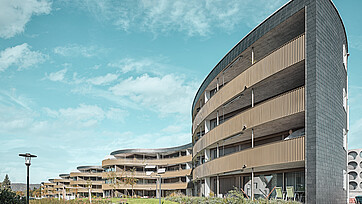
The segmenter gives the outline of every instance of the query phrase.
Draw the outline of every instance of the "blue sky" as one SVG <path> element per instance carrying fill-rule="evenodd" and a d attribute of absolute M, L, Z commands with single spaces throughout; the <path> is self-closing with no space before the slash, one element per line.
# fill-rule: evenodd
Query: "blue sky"
<path fill-rule="evenodd" d="M 253 28 L 274 11 L 287 2 L 287 0 L 267 0 L 189 1 L 167 0 L 151 1 L 133 0 L 115 1 L 81 0 L 77 1 L 65 0 L 54 1 L 38 0 L 0 0 L 0 181 L 8 173 L 12 182 L 25 182 L 25 166 L 22 158 L 17 157 L 19 153 L 30 152 L 38 155 L 31 167 L 31 183 L 38 183 L 57 176 L 61 173 L 68 173 L 80 165 L 100 165 L 103 158 L 112 151 L 125 148 L 154 148 L 181 145 L 191 141 L 191 124 L 190 111 L 193 98 L 201 82 L 222 57 L 243 37 Z M 350 116 L 349 148 L 362 148 L 362 142 L 359 138 L 362 127 L 362 85 L 360 64 L 362 64 L 362 27 L 360 27 L 362 0 L 334 0 L 345 24 L 349 40 L 349 94 Z"/>

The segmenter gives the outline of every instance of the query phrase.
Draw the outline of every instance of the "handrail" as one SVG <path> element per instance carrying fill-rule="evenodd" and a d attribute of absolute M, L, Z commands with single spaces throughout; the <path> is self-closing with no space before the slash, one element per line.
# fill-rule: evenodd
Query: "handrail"
<path fill-rule="evenodd" d="M 193 178 L 201 178 L 214 175 L 218 175 L 229 172 L 237 171 L 243 169 L 244 165 L 248 167 L 242 171 L 245 172 L 254 167 L 254 172 L 260 169 L 263 171 L 268 171 L 268 167 L 276 171 L 280 165 L 280 168 L 285 168 L 286 165 L 290 165 L 291 168 L 297 168 L 304 166 L 305 156 L 305 136 L 300 137 L 273 143 L 271 143 L 259 146 L 230 154 L 226 156 L 217 158 L 201 165 L 197 167 L 193 170 Z"/>
<path fill-rule="evenodd" d="M 211 98 L 207 102 L 200 110 L 195 117 L 193 121 L 192 129 L 193 135 L 197 128 L 202 122 L 206 117 L 243 91 L 245 86 L 249 88 L 257 83 L 286 68 L 301 61 L 305 58 L 305 36 L 304 34 L 291 41 L 284 46 L 252 65 L 252 66 L 240 74 L 228 83 L 221 89 Z"/>
<path fill-rule="evenodd" d="M 273 98 L 269 100 L 259 104 L 245 111 L 240 113 L 232 118 L 216 127 L 208 132 L 194 144 L 193 151 L 194 157 L 205 148 L 221 140 L 226 139 L 241 132 L 244 126 L 250 129 L 270 121 L 304 111 L 305 107 L 305 90 L 303 86 Z"/>

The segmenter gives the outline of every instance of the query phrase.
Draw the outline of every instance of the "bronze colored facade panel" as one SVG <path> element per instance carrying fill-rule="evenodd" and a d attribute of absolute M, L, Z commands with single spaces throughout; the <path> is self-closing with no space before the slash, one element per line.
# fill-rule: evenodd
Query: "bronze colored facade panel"
<path fill-rule="evenodd" d="M 193 151 L 194 155 L 211 145 L 221 140 L 225 139 L 241 132 L 242 132 L 244 126 L 249 129 L 277 119 L 298 113 L 304 111 L 305 107 L 305 94 L 304 87 L 302 87 L 284 94 L 260 104 L 250 109 L 245 111 L 216 127 L 207 133 L 194 144 Z"/>
<path fill-rule="evenodd" d="M 245 164 L 247 169 L 254 168 L 263 167 L 266 171 L 268 169 L 264 167 L 273 166 L 273 170 L 275 170 L 275 166 L 285 164 L 285 163 L 302 162 L 305 160 L 305 136 L 298 138 L 272 143 L 265 145 L 252 148 L 229 155 L 212 160 L 202 165 L 195 168 L 193 174 L 194 179 L 225 173 L 244 169 Z"/>

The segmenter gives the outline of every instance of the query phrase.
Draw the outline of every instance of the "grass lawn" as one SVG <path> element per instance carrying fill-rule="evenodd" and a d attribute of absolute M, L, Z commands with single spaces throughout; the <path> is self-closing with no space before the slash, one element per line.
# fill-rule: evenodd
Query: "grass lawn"
<path fill-rule="evenodd" d="M 148 198 L 141 199 L 143 198 L 129 198 L 125 199 L 119 198 L 109 198 L 107 199 L 94 199 L 93 198 L 92 203 L 107 203 L 111 202 L 112 203 L 119 204 L 121 200 L 127 202 L 125 203 L 134 204 L 157 204 L 159 203 L 159 199 L 152 198 L 146 199 Z M 88 199 L 79 199 L 67 201 L 55 199 L 41 199 L 39 200 L 32 200 L 31 199 L 30 204 L 63 204 L 67 203 L 74 204 L 85 204 L 89 203 Z M 167 201 L 163 199 L 162 198 L 161 203 L 168 204 L 177 204 L 176 202 L 168 201 Z"/>
<path fill-rule="evenodd" d="M 127 199 L 127 202 L 131 204 L 157 204 L 159 203 L 159 199 L 149 198 L 150 199 L 143 198 L 145 199 L 139 198 L 135 198 L 131 199 Z M 164 200 L 162 198 L 161 203 L 163 202 L 165 204 L 178 204 L 175 202 Z"/>

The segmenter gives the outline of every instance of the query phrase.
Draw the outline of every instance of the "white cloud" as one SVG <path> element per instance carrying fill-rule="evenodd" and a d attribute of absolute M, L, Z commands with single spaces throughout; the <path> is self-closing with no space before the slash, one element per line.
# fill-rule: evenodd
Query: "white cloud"
<path fill-rule="evenodd" d="M 68 107 L 70 108 L 64 108 L 57 110 L 53 110 L 49 108 L 42 108 L 49 116 L 53 118 L 57 118 L 62 124 L 69 127 L 75 125 L 79 127 L 88 127 L 96 125 L 102 121 L 106 119 L 120 121 L 124 121 L 124 117 L 128 116 L 128 111 L 117 108 L 111 107 L 105 110 L 100 107 L 96 105 L 91 105 L 81 104 L 75 108 Z"/>
<path fill-rule="evenodd" d="M 102 85 L 109 84 L 111 82 L 115 81 L 118 77 L 120 75 L 114 74 L 109 73 L 104 76 L 100 76 L 88 79 L 87 81 L 92 84 L 97 85 Z"/>
<path fill-rule="evenodd" d="M 25 26 L 30 20 L 33 14 L 34 15 L 49 14 L 51 10 L 51 3 L 46 0 L 2 0 L 0 3 L 0 37 L 7 39 L 12 37 L 19 33 L 24 32 Z"/>
<path fill-rule="evenodd" d="M 89 58 L 92 57 L 96 56 L 99 52 L 100 54 L 100 49 L 94 46 L 86 46 L 75 44 L 68 44 L 70 45 L 63 46 L 59 46 L 54 48 L 53 52 L 60 55 L 68 57 L 81 56 Z"/>
<path fill-rule="evenodd" d="M 196 89 L 196 85 L 187 83 L 184 79 L 171 74 L 160 77 L 153 77 L 145 74 L 136 78 L 131 77 L 122 81 L 108 90 L 112 91 L 116 96 L 126 97 L 143 107 L 146 107 L 151 109 L 162 114 L 179 113 L 184 115 L 189 114 L 190 106 L 193 97 Z"/>
<path fill-rule="evenodd" d="M 76 6 L 89 11 L 96 18 L 101 21 L 109 21 L 118 28 L 126 31 L 139 30 L 150 32 L 155 34 L 162 33 L 167 33 L 171 31 L 183 32 L 190 36 L 206 36 L 211 33 L 216 29 L 229 32 L 235 29 L 239 25 L 243 23 L 249 26 L 254 26 L 269 14 L 286 2 L 286 0 L 278 0 L 274 1 L 266 0 L 257 1 L 249 0 L 245 0 L 241 1 L 237 0 L 224 1 L 218 0 L 214 1 L 206 0 L 193 1 L 173 0 L 136 0 L 119 2 L 111 0 L 100 1 L 92 0 L 86 0 Z"/>
<path fill-rule="evenodd" d="M 47 57 L 47 55 L 40 53 L 42 52 L 36 51 L 31 51 L 30 48 L 31 48 L 27 43 L 23 43 L 25 44 L 18 45 L 14 47 L 10 47 L 0 52 L 0 71 L 4 71 L 5 70 L 11 66 L 17 66 L 19 71 L 20 70 L 21 70 L 44 62 Z"/>
<path fill-rule="evenodd" d="M 63 80 L 65 75 L 67 71 L 67 69 L 63 69 L 57 72 L 50 73 L 49 76 L 46 72 L 46 78 L 52 81 L 61 81 Z"/>
<path fill-rule="evenodd" d="M 161 130 L 164 132 L 169 133 L 174 133 L 181 132 L 183 129 L 183 127 L 179 125 L 170 125 L 165 128 Z"/>
<path fill-rule="evenodd" d="M 136 60 L 132 58 L 126 58 L 116 62 L 108 63 L 107 66 L 112 67 L 118 68 L 123 72 L 121 73 L 135 72 L 150 71 L 154 70 L 154 67 L 160 67 L 160 65 L 156 62 L 155 61 L 150 59 L 146 59 Z"/>

